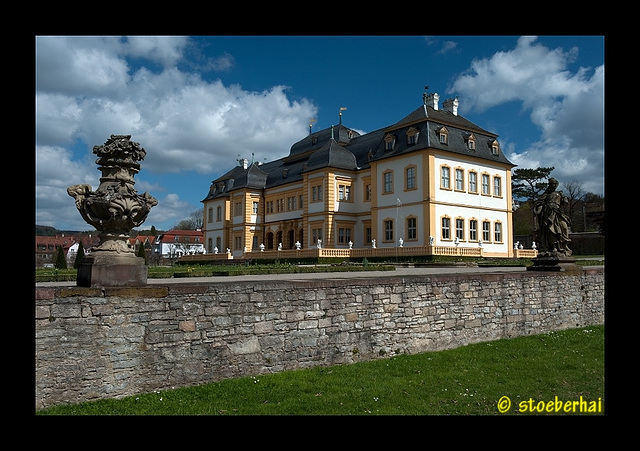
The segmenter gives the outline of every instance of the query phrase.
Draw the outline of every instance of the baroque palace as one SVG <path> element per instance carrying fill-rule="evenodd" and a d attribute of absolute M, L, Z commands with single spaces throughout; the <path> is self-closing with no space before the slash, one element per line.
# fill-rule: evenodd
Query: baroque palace
<path fill-rule="evenodd" d="M 212 182 L 204 203 L 203 233 L 206 253 L 226 258 L 250 258 L 304 251 L 323 252 L 322 256 L 341 255 L 353 256 L 398 255 L 399 250 L 408 255 L 459 255 L 509 258 L 515 255 L 512 231 L 511 169 L 515 166 L 502 153 L 496 134 L 483 129 L 458 114 L 458 99 L 446 99 L 440 109 L 438 93 L 424 94 L 422 105 L 395 124 L 363 135 L 341 124 L 312 133 L 292 146 L 287 156 L 271 162 L 255 163 L 241 158 L 238 165 Z"/>

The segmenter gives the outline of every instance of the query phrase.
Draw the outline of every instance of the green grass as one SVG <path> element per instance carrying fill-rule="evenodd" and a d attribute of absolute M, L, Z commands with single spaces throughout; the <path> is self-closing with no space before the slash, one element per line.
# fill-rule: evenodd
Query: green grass
<path fill-rule="evenodd" d="M 197 387 L 173 389 L 113 400 L 102 400 L 41 410 L 38 415 L 499 415 L 498 400 L 507 395 L 511 401 L 510 415 L 522 415 L 520 403 L 537 406 L 540 401 L 601 401 L 599 414 L 604 414 L 604 325 L 583 328 L 476 344 L 449 350 L 411 355 L 402 355 L 374 361 L 331 367 L 324 367 L 226 380 Z"/>

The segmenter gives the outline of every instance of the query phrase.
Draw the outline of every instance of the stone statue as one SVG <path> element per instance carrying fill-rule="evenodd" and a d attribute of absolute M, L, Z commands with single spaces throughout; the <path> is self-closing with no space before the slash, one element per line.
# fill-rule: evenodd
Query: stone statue
<path fill-rule="evenodd" d="M 570 256 L 572 252 L 568 246 L 571 241 L 569 235 L 570 219 L 562 211 L 569 201 L 567 197 L 560 191 L 556 191 L 559 182 L 554 178 L 550 178 L 548 187 L 540 198 L 534 203 L 534 232 L 536 236 L 539 255 L 558 256 L 556 255 Z"/>
<path fill-rule="evenodd" d="M 144 159 L 146 152 L 138 143 L 130 141 L 130 135 L 111 135 L 103 146 L 94 146 L 93 151 L 98 157 L 96 161 L 102 174 L 99 187 L 94 193 L 88 184 L 72 185 L 67 188 L 68 194 L 75 199 L 75 204 L 83 219 L 99 231 L 100 242 L 83 261 L 78 271 L 78 286 L 138 285 L 146 284 L 146 267 L 143 261 L 141 269 L 139 258 L 135 256 L 134 249 L 129 246 L 128 240 L 131 229 L 140 225 L 144 222 L 153 206 L 157 205 L 158 201 L 147 193 L 139 195 L 134 188 L 134 175 L 140 171 L 139 161 Z"/>

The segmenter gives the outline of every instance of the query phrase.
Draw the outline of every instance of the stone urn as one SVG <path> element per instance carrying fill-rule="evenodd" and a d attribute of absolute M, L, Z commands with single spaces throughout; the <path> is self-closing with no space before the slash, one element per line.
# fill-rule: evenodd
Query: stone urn
<path fill-rule="evenodd" d="M 67 191 L 70 196 L 74 197 L 76 206 L 84 220 L 99 232 L 100 243 L 89 250 L 78 268 L 77 286 L 135 286 L 146 285 L 147 277 L 147 268 L 142 257 L 136 256 L 133 248 L 129 246 L 129 237 L 131 229 L 140 225 L 146 220 L 151 208 L 159 202 L 146 192 L 140 196 L 134 188 L 134 177 L 140 170 L 139 161 L 144 159 L 146 152 L 138 143 L 130 141 L 130 135 L 111 135 L 104 145 L 94 147 L 92 152 L 99 157 L 96 161 L 102 174 L 99 187 L 94 193 L 90 185 L 84 184 L 68 186 Z"/>

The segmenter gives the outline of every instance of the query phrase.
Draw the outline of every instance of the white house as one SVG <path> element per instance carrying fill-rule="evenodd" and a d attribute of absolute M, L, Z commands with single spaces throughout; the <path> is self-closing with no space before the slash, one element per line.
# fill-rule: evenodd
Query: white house
<path fill-rule="evenodd" d="M 186 255 L 205 254 L 206 250 L 204 246 L 203 233 L 201 230 L 171 230 L 165 233 L 159 234 L 155 239 L 153 245 L 153 253 L 164 258 L 177 258 Z"/>

